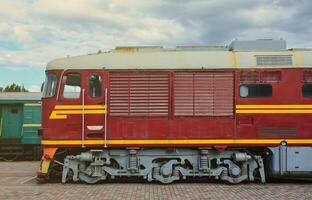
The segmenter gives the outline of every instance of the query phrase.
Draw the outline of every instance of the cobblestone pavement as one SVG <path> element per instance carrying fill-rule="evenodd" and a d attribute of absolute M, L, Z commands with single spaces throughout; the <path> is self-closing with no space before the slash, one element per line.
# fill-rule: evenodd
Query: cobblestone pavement
<path fill-rule="evenodd" d="M 133 200 L 148 199 L 181 199 L 185 200 L 190 199 L 241 199 L 255 199 L 259 200 L 264 199 L 312 199 L 312 183 L 304 182 L 270 183 L 264 184 L 254 183 L 250 183 L 235 185 L 230 185 L 219 183 L 196 182 L 176 183 L 168 185 L 163 185 L 155 183 L 135 182 L 137 183 L 129 182 L 125 183 L 121 182 L 117 183 L 104 183 L 92 185 L 71 183 L 65 184 L 57 183 L 37 184 L 34 178 L 39 162 L 0 162 L 0 199 L 89 199 L 129 199 Z"/>

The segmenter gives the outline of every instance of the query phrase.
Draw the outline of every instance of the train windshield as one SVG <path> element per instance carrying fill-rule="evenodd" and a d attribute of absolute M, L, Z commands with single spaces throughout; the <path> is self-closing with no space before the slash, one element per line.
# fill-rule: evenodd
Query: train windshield
<path fill-rule="evenodd" d="M 56 88 L 57 82 L 57 77 L 56 75 L 51 73 L 52 74 L 46 74 L 46 77 L 43 89 L 43 98 L 51 97 L 55 95 Z"/>

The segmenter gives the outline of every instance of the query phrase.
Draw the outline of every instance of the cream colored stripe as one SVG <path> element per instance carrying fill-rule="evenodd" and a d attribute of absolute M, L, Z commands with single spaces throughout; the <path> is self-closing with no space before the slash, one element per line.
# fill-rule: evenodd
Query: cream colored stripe
<path fill-rule="evenodd" d="M 40 107 L 41 105 L 41 103 L 27 103 L 25 104 L 24 105 L 24 106 L 29 107 Z"/>
<path fill-rule="evenodd" d="M 41 127 L 41 124 L 23 124 L 23 127 L 26 128 L 34 128 Z"/>

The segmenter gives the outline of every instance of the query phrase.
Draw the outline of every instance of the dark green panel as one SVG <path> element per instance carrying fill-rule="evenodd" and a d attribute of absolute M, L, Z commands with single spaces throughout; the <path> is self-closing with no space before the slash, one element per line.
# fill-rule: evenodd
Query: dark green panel
<path fill-rule="evenodd" d="M 37 130 L 41 127 L 41 105 L 37 103 L 25 103 L 24 106 L 24 113 L 23 120 L 24 120 L 22 128 L 22 143 L 25 144 L 40 144 L 40 139 L 37 134 Z"/>
<path fill-rule="evenodd" d="M 4 106 L 0 105 L 0 140 L 2 138 L 2 134 L 3 124 L 2 111 L 2 107 Z"/>
<path fill-rule="evenodd" d="M 2 108 L 2 129 L 1 138 L 6 139 L 20 139 L 21 135 L 22 122 L 23 118 L 23 108 L 21 104 L 12 104 L 8 105 L 3 105 Z"/>

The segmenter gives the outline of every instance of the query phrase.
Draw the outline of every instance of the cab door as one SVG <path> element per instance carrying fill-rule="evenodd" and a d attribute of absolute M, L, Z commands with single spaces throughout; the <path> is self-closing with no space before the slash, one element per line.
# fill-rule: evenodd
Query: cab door
<path fill-rule="evenodd" d="M 107 72 L 102 70 L 91 70 L 93 71 L 88 71 L 84 73 L 85 87 L 83 90 L 83 96 L 82 103 L 84 104 L 83 108 L 84 120 L 84 130 L 85 140 L 98 139 L 104 140 L 103 145 L 107 144 L 106 143 L 106 135 L 107 127 L 106 129 L 107 119 L 106 107 L 107 97 Z M 96 143 L 99 144 L 101 143 Z"/>

